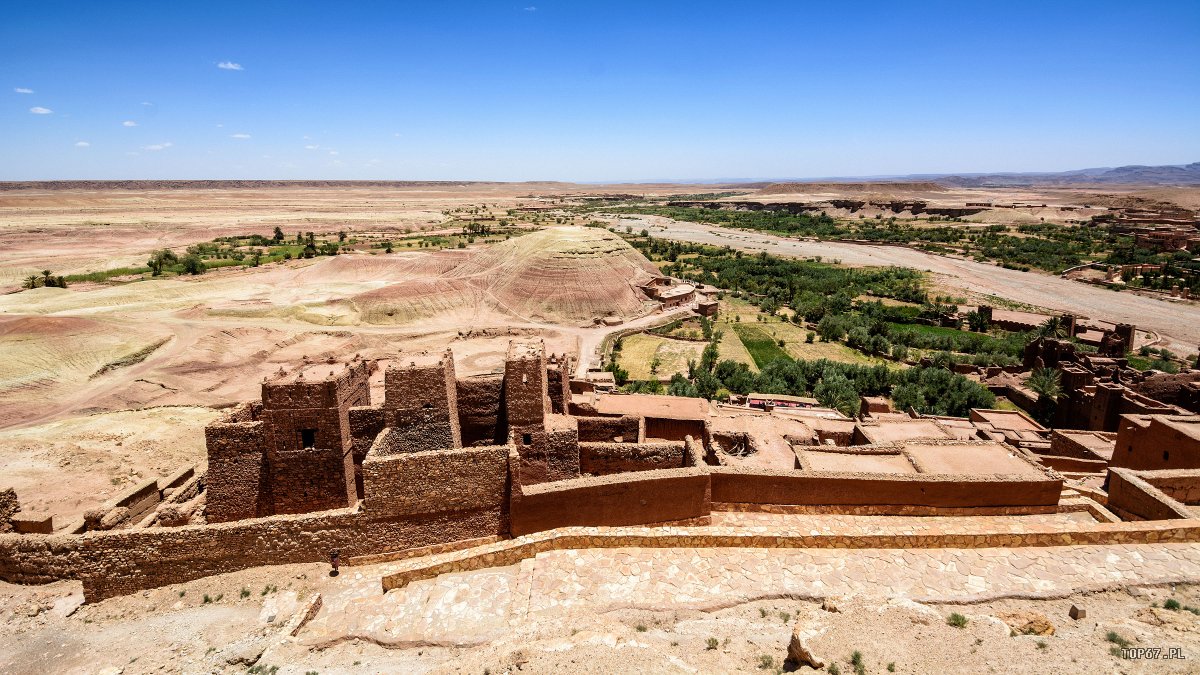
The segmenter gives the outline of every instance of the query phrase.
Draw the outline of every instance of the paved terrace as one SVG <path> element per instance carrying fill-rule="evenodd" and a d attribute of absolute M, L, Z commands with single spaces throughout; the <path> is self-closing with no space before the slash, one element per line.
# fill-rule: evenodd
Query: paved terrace
<path fill-rule="evenodd" d="M 573 612 L 597 613 L 625 608 L 714 610 L 760 599 L 785 598 L 803 599 L 857 595 L 904 598 L 925 602 L 978 601 L 1002 597 L 1057 597 L 1077 591 L 1123 584 L 1152 585 L 1200 580 L 1200 543 L 1010 548 L 942 549 L 876 549 L 620 548 L 550 551 L 509 566 L 448 574 L 381 593 L 380 578 L 399 567 L 394 563 L 346 569 L 340 592 L 328 594 L 320 614 L 300 633 L 301 644 L 320 647 L 355 638 L 395 647 L 480 644 L 501 637 L 538 620 L 559 620 Z"/>

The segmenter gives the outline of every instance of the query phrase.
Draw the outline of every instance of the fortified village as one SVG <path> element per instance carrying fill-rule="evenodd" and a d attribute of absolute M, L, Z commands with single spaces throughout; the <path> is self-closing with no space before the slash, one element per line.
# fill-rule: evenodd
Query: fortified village
<path fill-rule="evenodd" d="M 398 355 L 392 359 L 297 363 L 261 383 L 261 399 L 241 404 L 206 429 L 207 465 L 141 484 L 74 524 L 56 529 L 51 514 L 25 513 L 12 489 L 3 493 L 0 578 L 21 584 L 80 578 L 87 602 L 255 566 L 324 560 L 334 550 L 350 564 L 404 559 L 402 567 L 384 577 L 380 592 L 443 573 L 510 564 L 548 549 L 626 545 L 653 547 L 904 547 L 1111 544 L 1200 541 L 1200 414 L 1135 393 L 1120 354 L 1134 327 L 1123 325 L 1101 335 L 1101 355 L 1076 355 L 1069 341 L 1039 339 L 1027 346 L 1025 368 L 1054 366 L 1066 375 L 1064 419 L 1083 421 L 1078 429 L 1047 429 L 1021 410 L 973 410 L 967 419 L 892 410 L 886 399 L 865 397 L 856 419 L 797 397 L 752 394 L 740 405 L 709 403 L 701 399 L 605 392 L 590 379 L 574 379 L 571 355 L 548 354 L 540 341 L 511 341 L 501 374 L 456 378 L 453 353 Z M 1081 513 L 1088 522 L 1069 521 L 1025 530 L 845 537 L 797 532 L 784 525 L 751 532 L 737 528 L 740 513 L 994 516 Z M 1030 397 L 999 368 L 978 373 L 1016 402 Z M 1186 379 L 1170 393 L 1194 411 L 1197 383 Z M 685 288 L 692 310 L 711 314 L 711 302 Z M 653 293 L 674 307 L 681 292 Z M 372 385 L 382 386 L 383 401 L 372 402 Z"/>

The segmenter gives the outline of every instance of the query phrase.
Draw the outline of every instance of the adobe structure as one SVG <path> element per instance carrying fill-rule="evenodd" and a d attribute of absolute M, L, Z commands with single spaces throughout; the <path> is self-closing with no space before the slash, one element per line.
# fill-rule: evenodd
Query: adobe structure
<path fill-rule="evenodd" d="M 541 342 L 512 342 L 501 373 L 457 378 L 452 353 L 404 355 L 386 361 L 300 364 L 263 381 L 260 400 L 242 404 L 206 427 L 207 465 L 134 487 L 77 523 L 53 524 L 46 513 L 24 518 L 14 492 L 0 490 L 0 579 L 21 584 L 79 578 L 89 601 L 262 565 L 323 561 L 336 548 L 349 563 L 407 558 L 425 570 L 384 578 L 386 589 L 441 568 L 441 556 L 460 549 L 473 565 L 494 564 L 550 546 L 603 545 L 606 528 L 637 528 L 639 538 L 665 546 L 684 534 L 693 545 L 746 545 L 713 525 L 714 514 L 734 512 L 1009 516 L 1071 512 L 1091 515 L 1077 535 L 1096 542 L 1200 541 L 1200 523 L 1189 519 L 1200 498 L 1200 417 L 1125 415 L 1116 435 L 1098 431 L 1051 432 L 1020 412 L 975 409 L 967 419 L 894 412 L 882 400 L 864 400 L 857 420 L 820 406 L 758 408 L 713 404 L 701 399 L 578 391 L 570 356 L 547 354 Z M 750 546 L 853 545 L 852 538 L 825 540 L 780 534 L 751 540 Z M 1180 521 L 1167 530 L 1120 521 Z M 1000 546 L 1023 544 L 989 535 L 974 541 Z M 505 555 L 464 552 L 503 545 Z M 372 402 L 372 385 L 381 386 L 383 401 Z M 877 545 L 917 545 L 903 537 Z M 1159 459 L 1164 442 L 1172 443 L 1170 455 Z M 1063 532 L 1043 545 L 1062 545 Z M 950 542 L 931 535 L 927 545 Z"/>

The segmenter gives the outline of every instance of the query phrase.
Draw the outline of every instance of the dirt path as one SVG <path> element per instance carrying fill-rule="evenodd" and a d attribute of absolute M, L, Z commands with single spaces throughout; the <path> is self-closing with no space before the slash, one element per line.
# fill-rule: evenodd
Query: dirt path
<path fill-rule="evenodd" d="M 764 251 L 777 255 L 800 257 L 822 256 L 823 260 L 858 266 L 900 266 L 929 271 L 945 284 L 974 293 L 997 296 L 1032 305 L 1085 315 L 1093 319 L 1135 324 L 1140 328 L 1158 332 L 1175 353 L 1194 353 L 1200 343 L 1200 305 L 1166 301 L 1128 293 L 1120 293 L 1053 276 L 1007 269 L 987 264 L 935 255 L 900 247 L 795 240 L 756 232 L 730 229 L 652 216 L 638 218 L 635 229 L 644 226 L 652 235 L 679 241 L 729 246 L 743 250 Z"/>

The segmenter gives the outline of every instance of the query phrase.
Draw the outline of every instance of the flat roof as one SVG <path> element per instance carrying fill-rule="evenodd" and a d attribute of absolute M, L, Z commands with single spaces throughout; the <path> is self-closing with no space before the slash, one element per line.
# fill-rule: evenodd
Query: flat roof
<path fill-rule="evenodd" d="M 695 288 L 688 284 L 682 284 L 680 285 L 668 288 L 660 293 L 659 296 L 663 298 L 674 297 L 694 292 Z"/>
<path fill-rule="evenodd" d="M 801 451 L 814 471 L 858 472 L 896 474 L 916 474 L 917 470 L 904 454 L 878 454 L 827 452 L 821 451 L 818 446 L 813 448 L 805 448 Z"/>
<path fill-rule="evenodd" d="M 986 422 L 998 429 L 1004 429 L 1018 431 L 1047 431 L 1044 427 L 1021 412 L 1012 410 L 990 409 L 971 409 L 970 413 L 973 417 L 978 417 L 980 421 Z"/>
<path fill-rule="evenodd" d="M 956 444 L 939 444 L 907 443 L 903 445 L 903 449 L 926 474 L 970 474 L 974 475 L 1015 474 L 1041 477 L 1045 475 L 1034 466 L 1017 456 L 1014 451 L 996 442 Z"/>
<path fill-rule="evenodd" d="M 637 394 L 598 394 L 595 398 L 594 407 L 598 413 L 608 415 L 630 415 L 674 419 L 703 419 L 709 416 L 710 410 L 708 402 L 704 399 L 661 395 Z"/>
<path fill-rule="evenodd" d="M 902 441 L 920 438 L 952 438 L 953 436 L 933 420 L 923 419 L 914 419 L 910 421 L 882 421 L 877 425 L 862 425 L 858 426 L 864 436 L 873 444 Z"/>
<path fill-rule="evenodd" d="M 794 396 L 790 395 L 768 394 L 751 393 L 747 395 L 747 400 L 751 399 L 784 401 L 802 403 L 807 403 L 815 405 L 819 404 L 818 399 L 810 397 Z"/>

